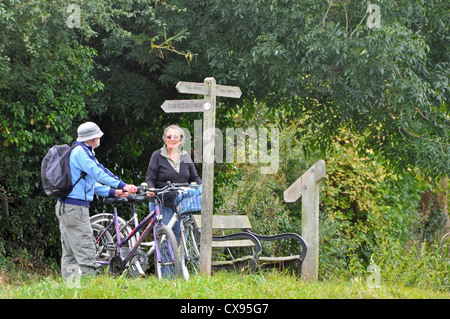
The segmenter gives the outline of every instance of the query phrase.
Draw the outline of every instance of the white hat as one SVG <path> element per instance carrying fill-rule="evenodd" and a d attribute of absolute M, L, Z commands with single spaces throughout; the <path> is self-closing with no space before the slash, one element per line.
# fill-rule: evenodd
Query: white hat
<path fill-rule="evenodd" d="M 80 142 L 84 142 L 97 138 L 102 137 L 104 133 L 101 131 L 97 124 L 96 124 L 92 122 L 87 122 L 80 125 L 77 130 L 78 136 L 77 141 Z"/>

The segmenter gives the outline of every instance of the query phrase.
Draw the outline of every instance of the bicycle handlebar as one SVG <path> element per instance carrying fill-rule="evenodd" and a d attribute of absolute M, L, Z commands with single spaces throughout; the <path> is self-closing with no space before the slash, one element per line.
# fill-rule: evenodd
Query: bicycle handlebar
<path fill-rule="evenodd" d="M 151 192 L 159 195 L 164 193 L 173 192 L 181 190 L 184 191 L 186 187 L 190 187 L 193 186 L 188 183 L 173 183 L 169 181 L 167 181 L 167 185 L 161 188 L 157 189 L 156 188 L 150 189 L 146 183 L 142 183 L 138 188 L 139 190 L 139 188 L 146 192 Z"/>
<path fill-rule="evenodd" d="M 144 192 L 151 192 L 159 195 L 171 192 L 182 191 L 186 191 L 186 188 L 192 187 L 193 185 L 186 183 L 173 183 L 168 181 L 166 186 L 158 189 L 154 188 L 155 189 L 150 189 L 146 183 L 141 183 L 141 185 L 137 187 L 139 191 L 135 194 L 130 193 L 125 197 L 113 197 L 104 199 L 105 203 L 113 204 L 128 203 L 136 203 L 146 201 L 148 198 Z"/>

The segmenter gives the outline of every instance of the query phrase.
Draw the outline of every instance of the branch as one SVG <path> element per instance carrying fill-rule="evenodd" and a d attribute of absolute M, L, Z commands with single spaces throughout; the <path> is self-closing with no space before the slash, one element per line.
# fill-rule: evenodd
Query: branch
<path fill-rule="evenodd" d="M 322 23 L 322 31 L 325 27 L 325 24 L 326 18 L 329 12 L 333 2 L 334 1 L 330 0 L 328 8 L 323 18 Z"/>
<path fill-rule="evenodd" d="M 367 10 L 364 16 L 358 25 L 352 32 L 350 36 L 350 40 L 351 39 L 353 35 L 356 31 L 361 25 L 364 20 L 366 17 L 368 13 L 368 12 Z"/>
<path fill-rule="evenodd" d="M 343 7 L 345 12 L 346 20 L 346 32 L 348 32 L 349 19 L 348 18 L 348 13 L 346 9 L 346 7 L 343 3 L 342 5 Z"/>
<path fill-rule="evenodd" d="M 162 51 L 163 50 L 171 51 L 171 52 L 184 56 L 188 62 L 189 64 L 193 59 L 193 57 L 198 55 L 196 52 L 196 54 L 181 52 L 175 49 L 175 48 L 171 43 L 171 39 L 175 39 L 181 35 L 181 33 L 178 34 L 174 36 L 169 39 L 167 39 L 165 29 L 164 27 L 164 35 L 165 41 L 162 43 L 158 45 L 153 43 L 151 45 L 151 49 L 157 49 L 159 53 L 159 58 L 164 58 Z"/>

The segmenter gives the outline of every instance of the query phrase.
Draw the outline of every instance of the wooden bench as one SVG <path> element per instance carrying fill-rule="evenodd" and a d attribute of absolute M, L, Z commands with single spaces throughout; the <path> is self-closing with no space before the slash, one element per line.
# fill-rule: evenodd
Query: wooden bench
<path fill-rule="evenodd" d="M 231 260 L 213 260 L 211 263 L 211 270 L 218 270 L 224 269 L 233 270 L 239 270 L 245 267 L 250 267 L 250 271 L 254 272 L 256 265 L 263 268 L 272 267 L 277 267 L 281 269 L 285 269 L 292 266 L 298 279 L 301 275 L 302 264 L 307 252 L 307 246 L 302 237 L 294 233 L 287 233 L 271 236 L 262 235 L 251 232 L 251 224 L 247 215 L 213 215 L 212 227 L 213 229 L 212 248 L 221 248 L 230 251 L 230 248 L 243 247 L 249 249 L 249 254 L 240 258 L 236 258 L 230 253 Z M 261 241 L 273 241 L 291 239 L 298 241 L 298 254 L 289 256 L 262 256 L 262 252 Z M 193 215 L 195 223 L 201 233 L 201 215 Z M 224 235 L 217 235 L 218 231 L 224 231 L 226 230 L 232 233 Z"/>

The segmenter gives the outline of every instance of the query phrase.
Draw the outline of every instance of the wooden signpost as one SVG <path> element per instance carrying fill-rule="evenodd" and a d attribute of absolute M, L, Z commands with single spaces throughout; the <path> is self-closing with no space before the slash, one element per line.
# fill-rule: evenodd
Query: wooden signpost
<path fill-rule="evenodd" d="M 177 91 L 181 93 L 203 95 L 204 99 L 190 100 L 166 100 L 161 106 L 166 113 L 181 112 L 203 112 L 203 146 L 202 179 L 203 186 L 202 197 L 202 210 L 201 214 L 202 230 L 202 235 L 200 241 L 200 273 L 207 276 L 211 275 L 212 232 L 212 223 L 214 192 L 214 160 L 215 126 L 216 96 L 235 98 L 240 98 L 242 93 L 239 87 L 231 86 L 217 85 L 215 80 L 212 76 L 204 79 L 204 83 L 186 82 L 179 82 L 176 86 Z"/>
<path fill-rule="evenodd" d="M 304 261 L 302 265 L 302 273 L 304 278 L 308 280 L 317 280 L 318 275 L 319 257 L 319 182 L 325 178 L 325 161 L 319 160 L 288 188 L 284 192 L 284 200 L 287 202 L 295 202 L 301 198 L 302 200 L 302 236 L 308 247 L 307 253 Z"/>
<path fill-rule="evenodd" d="M 161 106 L 162 109 L 167 113 L 171 113 L 192 112 L 202 112 L 204 111 L 204 107 L 205 101 L 203 100 L 166 100 Z"/>

